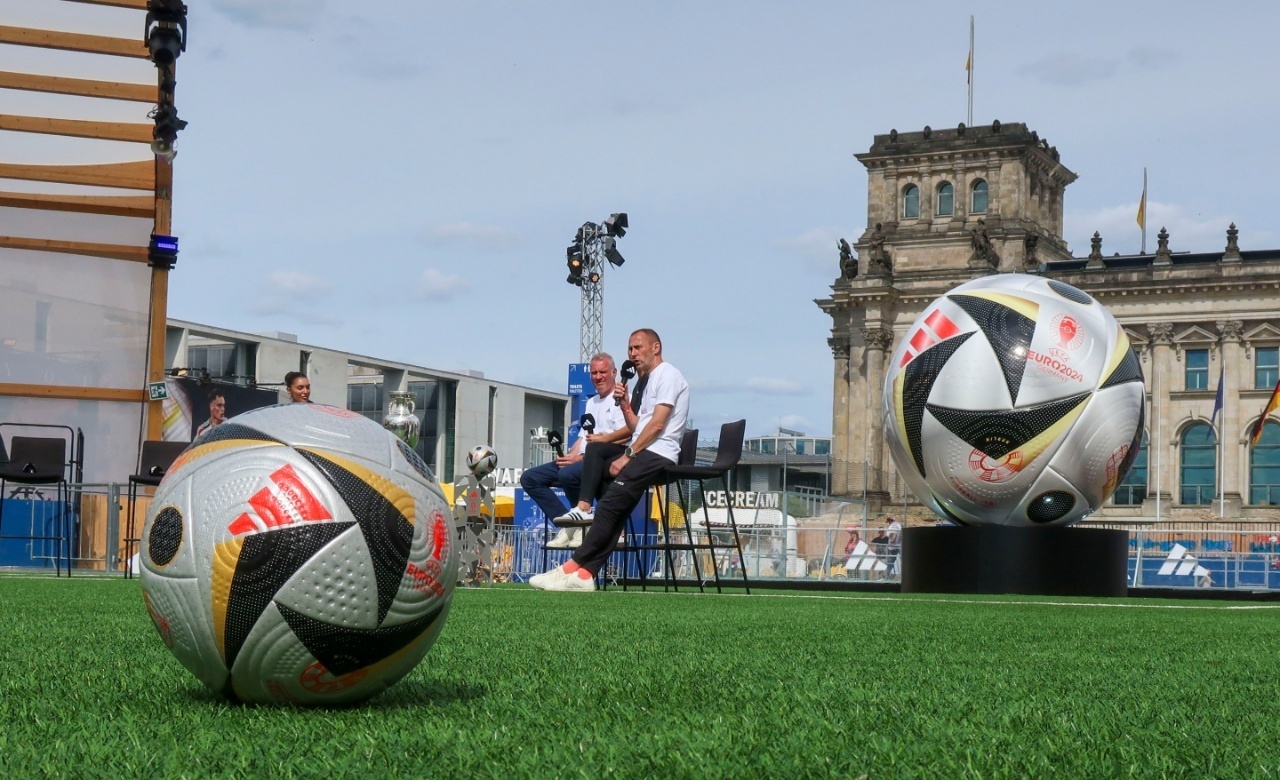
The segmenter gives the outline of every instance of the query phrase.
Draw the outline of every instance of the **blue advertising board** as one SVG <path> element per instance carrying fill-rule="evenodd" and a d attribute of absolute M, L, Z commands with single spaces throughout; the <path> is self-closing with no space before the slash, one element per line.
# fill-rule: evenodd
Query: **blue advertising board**
<path fill-rule="evenodd" d="M 570 416 L 571 422 L 565 439 L 566 445 L 574 441 L 578 437 L 580 429 L 579 421 L 585 412 L 587 400 L 595 391 L 589 375 L 589 363 L 574 363 L 568 365 L 567 393 L 571 398 L 571 411 Z"/>

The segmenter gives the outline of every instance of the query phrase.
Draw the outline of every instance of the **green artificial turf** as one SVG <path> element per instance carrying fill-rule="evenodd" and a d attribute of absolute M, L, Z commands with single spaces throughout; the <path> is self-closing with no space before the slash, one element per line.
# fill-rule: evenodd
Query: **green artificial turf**
<path fill-rule="evenodd" d="M 1225 603 L 1083 601 L 1080 605 L 1041 603 L 1049 600 L 639 594 L 635 593 L 553 594 L 516 587 L 459 591 L 443 635 L 418 669 L 388 693 L 355 708 L 310 710 L 229 705 L 205 689 L 170 656 L 144 612 L 137 580 L 0 576 L 0 777 L 668 777 L 1249 777 L 1280 776 L 1280 609 Z"/>

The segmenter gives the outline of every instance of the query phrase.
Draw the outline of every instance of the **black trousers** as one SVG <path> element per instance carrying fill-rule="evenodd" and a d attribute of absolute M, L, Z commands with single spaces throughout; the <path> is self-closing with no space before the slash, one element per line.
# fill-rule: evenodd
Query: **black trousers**
<path fill-rule="evenodd" d="M 594 576 L 600 571 L 616 544 L 627 519 L 640 501 L 649 487 L 656 484 L 663 471 L 675 463 L 650 451 L 641 451 L 621 471 L 597 503 L 593 521 L 582 544 L 571 558 Z"/>
<path fill-rule="evenodd" d="M 608 477 L 608 467 L 613 461 L 624 453 L 625 446 L 621 444 L 596 442 L 588 444 L 584 452 L 579 501 L 590 504 L 603 495 L 606 489 L 605 483 Z"/>

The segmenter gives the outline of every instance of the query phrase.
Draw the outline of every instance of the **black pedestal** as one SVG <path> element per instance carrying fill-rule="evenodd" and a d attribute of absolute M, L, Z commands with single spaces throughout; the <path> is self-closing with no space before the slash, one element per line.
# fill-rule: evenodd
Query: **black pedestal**
<path fill-rule="evenodd" d="M 903 536 L 901 592 L 908 593 L 956 593 L 1100 596 L 1125 596 L 1127 592 L 1128 532 L 1121 530 L 1064 527 L 1028 528 L 997 526 L 956 527 L 942 526 L 905 529 Z"/>

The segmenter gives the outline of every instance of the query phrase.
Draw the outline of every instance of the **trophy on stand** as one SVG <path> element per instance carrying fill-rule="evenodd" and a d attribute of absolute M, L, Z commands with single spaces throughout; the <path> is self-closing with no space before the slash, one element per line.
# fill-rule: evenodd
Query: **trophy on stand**
<path fill-rule="evenodd" d="M 488 445 L 478 445 L 467 454 L 466 463 L 470 472 L 460 477 L 454 484 L 454 519 L 460 542 L 460 567 L 458 575 L 459 584 L 470 586 L 493 583 L 493 546 L 496 540 L 494 495 L 495 481 L 491 474 L 497 463 L 497 454 Z"/>
<path fill-rule="evenodd" d="M 389 399 L 387 413 L 383 420 L 383 426 L 392 432 L 411 449 L 416 449 L 419 440 L 420 422 L 415 412 L 414 394 L 412 392 L 394 391 L 389 393 Z"/>

